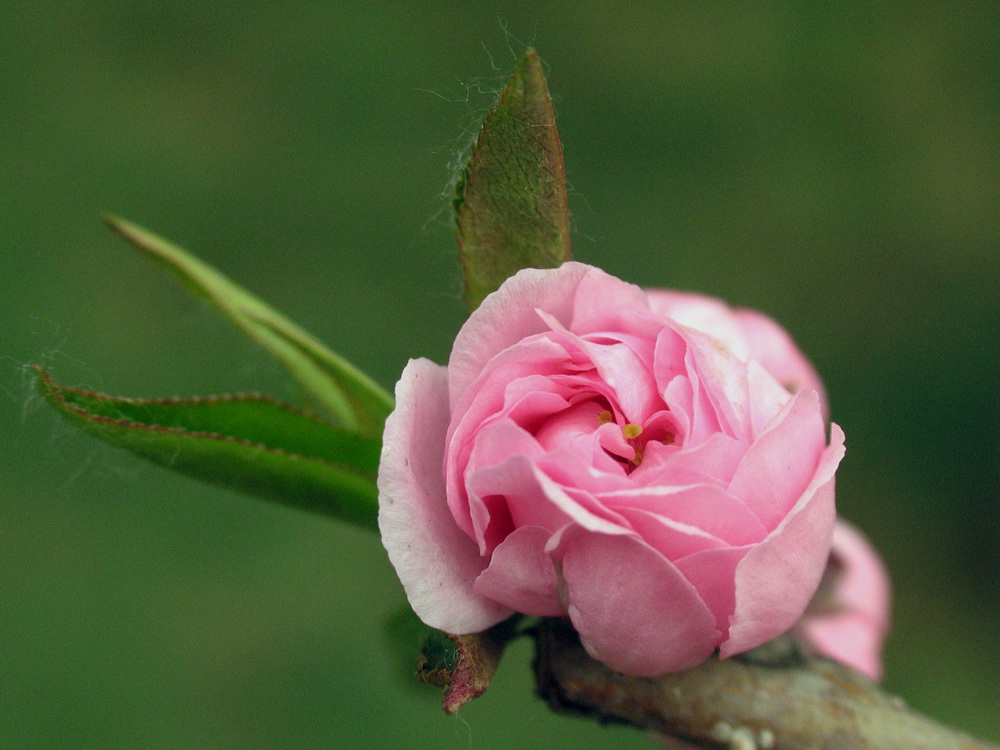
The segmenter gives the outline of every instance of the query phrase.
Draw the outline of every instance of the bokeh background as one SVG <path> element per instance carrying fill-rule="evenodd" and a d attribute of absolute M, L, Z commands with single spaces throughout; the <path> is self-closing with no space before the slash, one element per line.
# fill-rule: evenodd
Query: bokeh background
<path fill-rule="evenodd" d="M 464 314 L 447 202 L 457 163 L 520 51 L 534 43 L 549 67 L 572 190 L 575 256 L 636 283 L 700 290 L 770 312 L 790 329 L 823 374 L 849 449 L 838 479 L 839 510 L 864 528 L 886 558 L 895 583 L 894 630 L 887 649 L 887 686 L 923 712 L 1000 741 L 1000 535 L 997 366 L 1000 185 L 1000 5 L 992 2 L 731 3 L 207 2 L 192 0 L 38 0 L 0 4 L 0 457 L 0 748 L 650 748 L 644 735 L 551 715 L 531 693 L 527 643 L 512 649 L 488 695 L 450 719 L 438 710 L 435 690 L 409 685 L 382 628 L 405 599 L 378 542 L 360 531 L 195 483 L 114 451 L 64 425 L 34 397 L 25 365 L 43 363 L 63 382 L 122 395 L 188 395 L 255 390 L 290 396 L 279 368 L 100 225 L 100 212 L 118 212 L 185 245 L 264 297 L 390 387 L 409 356 L 444 360 Z"/>

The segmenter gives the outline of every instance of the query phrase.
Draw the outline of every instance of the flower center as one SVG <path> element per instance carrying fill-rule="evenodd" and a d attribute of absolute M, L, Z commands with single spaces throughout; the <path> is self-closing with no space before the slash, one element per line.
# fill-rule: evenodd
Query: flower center
<path fill-rule="evenodd" d="M 644 438 L 644 429 L 642 425 L 631 422 L 621 426 L 621 433 L 627 444 L 632 448 L 634 455 L 630 459 L 605 448 L 605 450 L 611 457 L 625 465 L 626 472 L 630 473 L 642 463 L 645 453 L 645 449 L 648 442 L 654 439 L 664 445 L 671 445 L 674 441 L 674 435 L 661 429 L 652 431 L 661 434 L 655 435 L 647 431 Z M 597 420 L 600 425 L 608 424 L 614 421 L 614 416 L 610 410 L 602 410 L 597 415 Z"/>

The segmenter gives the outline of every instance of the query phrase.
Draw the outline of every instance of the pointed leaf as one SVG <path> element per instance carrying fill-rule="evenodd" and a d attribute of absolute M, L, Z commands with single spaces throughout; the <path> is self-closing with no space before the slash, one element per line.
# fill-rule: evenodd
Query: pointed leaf
<path fill-rule="evenodd" d="M 385 418 L 394 406 L 391 396 L 364 374 L 302 329 L 256 297 L 231 281 L 217 270 L 178 247 L 132 223 L 116 217 L 105 217 L 108 225 L 150 257 L 165 266 L 198 295 L 205 297 L 249 337 L 270 352 L 317 402 L 347 429 L 372 436 L 380 436 Z"/>
<path fill-rule="evenodd" d="M 260 395 L 151 400 L 121 398 L 60 386 L 42 368 L 36 368 L 40 390 L 60 413 L 81 428 L 104 441 L 191 477 L 346 521 L 377 531 L 377 491 L 375 483 L 380 451 L 379 441 L 345 431 L 294 407 Z"/>
<path fill-rule="evenodd" d="M 555 117 L 542 65 L 535 51 L 531 49 L 522 56 L 497 105 L 486 118 L 469 162 L 457 186 L 454 202 L 467 305 L 472 311 L 507 278 L 523 268 L 553 268 L 570 259 L 568 203 L 562 149 L 555 122 Z"/>

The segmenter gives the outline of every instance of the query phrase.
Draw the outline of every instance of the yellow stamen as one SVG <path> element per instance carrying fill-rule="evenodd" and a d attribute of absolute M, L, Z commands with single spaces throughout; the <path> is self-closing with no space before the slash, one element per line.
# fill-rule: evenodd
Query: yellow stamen
<path fill-rule="evenodd" d="M 664 438 L 660 442 L 665 445 L 669 445 L 673 444 L 675 440 L 675 436 L 673 434 L 669 434 Z"/>
<path fill-rule="evenodd" d="M 641 426 L 633 423 L 628 423 L 622 429 L 624 437 L 629 440 L 637 438 L 643 431 Z"/>
<path fill-rule="evenodd" d="M 613 417 L 612 413 L 608 410 L 601 410 L 597 415 L 597 420 L 599 424 L 606 424 L 612 422 Z"/>

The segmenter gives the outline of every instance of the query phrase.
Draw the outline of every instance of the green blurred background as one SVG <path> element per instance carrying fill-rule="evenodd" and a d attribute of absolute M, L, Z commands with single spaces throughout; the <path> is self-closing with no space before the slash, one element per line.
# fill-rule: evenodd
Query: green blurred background
<path fill-rule="evenodd" d="M 928 714 L 1000 741 L 1000 537 L 997 374 L 1000 175 L 1000 4 L 981 3 L 605 3 L 60 1 L 0 4 L 0 315 L 5 327 L 0 358 L 0 748 L 650 748 L 640 733 L 553 716 L 530 694 L 528 645 L 514 648 L 487 696 L 450 719 L 437 709 L 435 691 L 408 686 L 388 647 L 382 624 L 405 600 L 377 540 L 350 528 L 194 483 L 101 446 L 61 423 L 33 394 L 25 365 L 42 362 L 63 382 L 126 396 L 186 395 L 255 390 L 290 396 L 279 369 L 100 225 L 103 210 L 122 214 L 192 249 L 266 298 L 390 387 L 409 356 L 444 360 L 464 314 L 448 209 L 449 182 L 479 120 L 525 45 L 535 44 L 549 67 L 572 190 L 575 256 L 633 282 L 700 290 L 770 312 L 790 329 L 823 374 L 849 446 L 838 484 L 840 512 L 863 526 L 885 556 L 895 581 L 895 627 L 886 654 L 888 687 Z"/>

